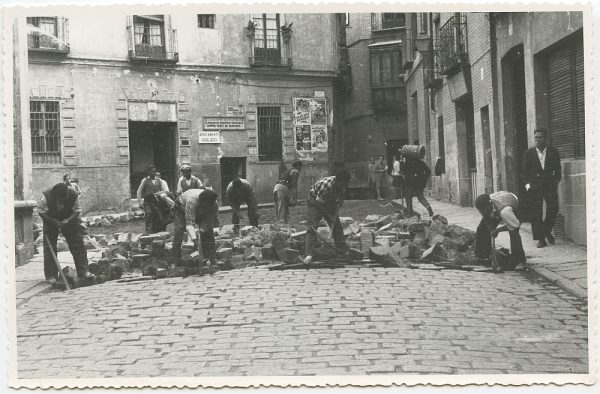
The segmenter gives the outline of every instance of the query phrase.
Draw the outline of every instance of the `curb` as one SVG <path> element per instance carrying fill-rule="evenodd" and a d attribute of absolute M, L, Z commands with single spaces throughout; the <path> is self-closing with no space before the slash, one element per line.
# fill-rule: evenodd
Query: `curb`
<path fill-rule="evenodd" d="M 588 292 L 584 289 L 572 281 L 561 276 L 547 269 L 542 267 L 538 267 L 527 265 L 527 267 L 531 269 L 539 275 L 551 282 L 556 284 L 562 289 L 568 293 L 582 300 L 586 300 L 588 296 Z"/>

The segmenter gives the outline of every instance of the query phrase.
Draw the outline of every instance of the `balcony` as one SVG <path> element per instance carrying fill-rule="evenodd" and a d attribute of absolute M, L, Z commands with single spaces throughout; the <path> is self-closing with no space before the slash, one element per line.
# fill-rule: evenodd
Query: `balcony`
<path fill-rule="evenodd" d="M 135 62 L 158 62 L 175 63 L 179 61 L 177 46 L 177 31 L 174 29 L 166 28 L 162 16 L 134 16 L 127 27 L 128 35 L 128 53 L 130 61 Z M 155 23 L 147 23 L 148 19 Z"/>
<path fill-rule="evenodd" d="M 62 55 L 68 54 L 70 50 L 69 41 L 69 27 L 67 18 L 59 17 L 27 17 L 27 27 L 28 49 L 31 53 L 54 53 Z"/>
<path fill-rule="evenodd" d="M 249 56 L 249 65 L 255 67 L 292 67 L 291 49 L 290 46 L 291 43 L 289 39 L 280 44 L 278 37 L 268 38 L 267 39 L 261 38 L 251 38 L 250 48 L 251 56 Z"/>
<path fill-rule="evenodd" d="M 439 38 L 436 44 L 438 62 L 439 60 L 440 70 L 443 75 L 451 75 L 459 71 L 462 65 L 468 64 L 467 39 L 467 21 L 465 15 L 455 15 L 448 20 L 439 30 Z"/>
<path fill-rule="evenodd" d="M 434 48 L 427 51 L 420 53 L 423 57 L 424 71 L 424 84 L 426 88 L 430 88 L 435 89 L 442 85 L 443 79 L 438 61 L 437 50 Z"/>

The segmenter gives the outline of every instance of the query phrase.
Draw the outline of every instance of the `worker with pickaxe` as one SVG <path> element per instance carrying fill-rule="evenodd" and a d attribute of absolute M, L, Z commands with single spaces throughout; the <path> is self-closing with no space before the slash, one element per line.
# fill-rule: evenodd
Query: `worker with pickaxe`
<path fill-rule="evenodd" d="M 483 260 L 492 254 L 493 270 L 502 270 L 497 264 L 495 252 L 495 244 L 494 240 L 500 232 L 508 231 L 510 235 L 511 263 L 509 268 L 513 268 L 519 264 L 525 262 L 525 254 L 523 249 L 522 242 L 519 232 L 520 222 L 516 216 L 516 212 L 518 208 L 518 199 L 514 194 L 507 191 L 501 191 L 491 194 L 483 194 L 477 197 L 475 205 L 482 216 L 482 219 L 477 229 L 476 233 L 475 256 Z"/>
<path fill-rule="evenodd" d="M 339 220 L 339 210 L 343 203 L 344 194 L 350 180 L 351 174 L 346 170 L 342 169 L 337 172 L 335 176 L 326 177 L 316 182 L 310 190 L 307 199 L 307 225 L 308 227 L 306 235 L 306 257 L 303 263 L 308 264 L 313 261 L 313 253 L 317 243 L 317 229 L 322 218 L 324 217 L 330 227 L 334 240 L 336 249 L 342 251 L 348 250 L 344 238 L 343 229 Z"/>

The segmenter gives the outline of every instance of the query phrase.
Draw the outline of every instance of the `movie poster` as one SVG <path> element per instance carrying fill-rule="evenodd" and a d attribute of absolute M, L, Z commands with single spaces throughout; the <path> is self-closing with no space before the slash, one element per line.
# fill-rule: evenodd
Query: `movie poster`
<path fill-rule="evenodd" d="M 327 105 L 326 98 L 294 98 L 294 120 L 293 118 L 295 137 L 295 144 L 297 152 L 305 154 L 315 152 L 326 152 L 328 143 L 327 124 Z"/>

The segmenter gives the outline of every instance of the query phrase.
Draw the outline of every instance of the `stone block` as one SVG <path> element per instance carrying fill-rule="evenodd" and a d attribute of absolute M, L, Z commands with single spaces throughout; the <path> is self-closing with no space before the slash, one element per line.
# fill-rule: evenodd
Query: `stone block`
<path fill-rule="evenodd" d="M 365 253 L 361 250 L 354 248 L 349 248 L 348 250 L 350 259 L 355 260 L 360 260 L 364 258 L 365 257 Z"/>
<path fill-rule="evenodd" d="M 445 257 L 445 252 L 442 246 L 438 243 L 436 243 L 428 249 L 422 252 L 421 259 L 433 261 L 439 261 L 444 259 Z"/>
<path fill-rule="evenodd" d="M 405 259 L 417 258 L 419 254 L 419 251 L 417 247 L 411 244 L 407 244 L 397 249 L 397 253 L 400 258 Z"/>
<path fill-rule="evenodd" d="M 381 216 L 379 215 L 367 215 L 365 219 L 366 222 L 376 222 L 380 220 L 381 218 Z"/>
<path fill-rule="evenodd" d="M 323 241 L 327 241 L 329 237 L 330 231 L 329 227 L 319 227 L 318 226 L 317 231 L 318 238 L 322 240 Z"/>
<path fill-rule="evenodd" d="M 256 232 L 258 232 L 258 230 L 256 227 L 252 226 L 243 226 L 245 227 L 241 228 L 240 233 L 241 236 L 246 236 Z"/>
<path fill-rule="evenodd" d="M 289 248 L 285 248 L 287 249 L 284 249 L 284 262 L 289 263 L 293 263 L 298 262 L 300 254 L 301 253 L 297 250 Z"/>
<path fill-rule="evenodd" d="M 230 259 L 234 254 L 234 252 L 232 248 L 224 248 L 222 247 L 217 250 L 216 255 L 217 258 L 223 260 Z"/>
<path fill-rule="evenodd" d="M 130 241 L 130 233 L 115 233 L 115 238 L 116 238 L 118 243 L 126 243 Z"/>
<path fill-rule="evenodd" d="M 351 223 L 349 227 L 355 235 L 361 231 L 361 229 L 359 225 L 355 223 Z"/>
<path fill-rule="evenodd" d="M 393 224 L 391 222 L 380 227 L 377 231 L 378 235 L 379 234 L 388 230 L 392 228 Z"/>
<path fill-rule="evenodd" d="M 280 261 L 284 261 L 285 253 L 284 251 L 287 246 L 287 245 L 282 235 L 278 234 L 275 234 L 271 239 L 271 243 L 273 247 L 275 250 L 277 256 Z"/>
<path fill-rule="evenodd" d="M 349 226 L 353 223 L 354 223 L 354 219 L 350 217 L 339 217 L 340 222 L 344 228 L 345 228 Z"/>
<path fill-rule="evenodd" d="M 291 234 L 291 238 L 294 239 L 301 239 L 305 238 L 306 234 L 306 229 L 305 231 L 295 232 Z"/>
<path fill-rule="evenodd" d="M 361 248 L 364 252 L 370 251 L 369 250 L 369 248 L 373 246 L 375 241 L 375 237 L 373 232 L 372 231 L 367 229 L 363 229 L 360 234 Z"/>
<path fill-rule="evenodd" d="M 262 258 L 268 260 L 272 260 L 277 258 L 277 256 L 273 247 L 270 243 L 263 246 L 262 245 L 261 252 Z"/>
<path fill-rule="evenodd" d="M 390 245 L 390 241 L 389 238 L 385 237 L 376 237 L 375 239 L 375 243 L 381 246 L 388 247 L 389 249 Z"/>
<path fill-rule="evenodd" d="M 392 223 L 392 217 L 389 215 L 387 215 L 382 217 L 374 224 L 376 224 L 378 228 L 380 228 L 387 225 Z"/>

